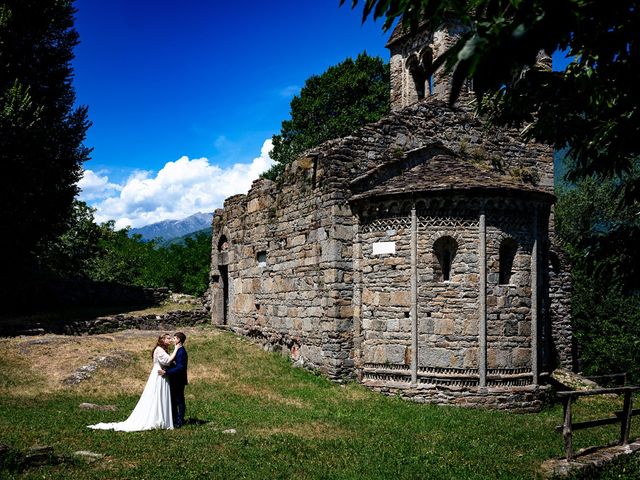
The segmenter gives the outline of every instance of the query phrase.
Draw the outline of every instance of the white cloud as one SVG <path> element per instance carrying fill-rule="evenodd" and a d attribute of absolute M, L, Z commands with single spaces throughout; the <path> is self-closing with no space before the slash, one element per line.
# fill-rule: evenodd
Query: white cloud
<path fill-rule="evenodd" d="M 87 202 L 103 198 L 120 190 L 121 186 L 114 183 L 110 183 L 106 172 L 95 172 L 91 170 L 85 170 L 82 177 L 78 183 L 81 190 L 80 199 Z"/>
<path fill-rule="evenodd" d="M 262 147 L 260 155 L 247 163 L 237 163 L 225 168 L 210 163 L 207 158 L 190 159 L 184 156 L 173 162 L 168 162 L 154 177 L 153 172 L 143 171 L 134 172 L 121 186 L 108 182 L 108 177 L 97 175 L 88 169 L 80 183 L 82 190 L 81 199 L 98 201 L 91 203 L 97 209 L 95 217 L 98 222 L 114 219 L 116 228 L 137 227 L 168 219 L 180 219 L 198 212 L 210 212 L 222 206 L 224 199 L 232 195 L 247 192 L 254 180 L 274 163 L 269 157 L 272 146 L 271 139 L 266 139 Z"/>

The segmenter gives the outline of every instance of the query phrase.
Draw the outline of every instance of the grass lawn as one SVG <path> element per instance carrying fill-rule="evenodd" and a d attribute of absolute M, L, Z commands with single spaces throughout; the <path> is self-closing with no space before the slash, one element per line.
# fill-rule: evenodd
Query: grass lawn
<path fill-rule="evenodd" d="M 25 470 L 0 472 L 2 478 L 108 478 L 189 479 L 202 478 L 391 479 L 400 478 L 449 479 L 532 479 L 544 459 L 563 456 L 562 439 L 553 427 L 561 422 L 561 406 L 555 405 L 537 414 L 517 414 L 415 404 L 373 393 L 356 384 L 337 385 L 309 372 L 292 368 L 286 359 L 259 349 L 249 341 L 207 327 L 187 329 L 191 384 L 187 388 L 187 417 L 197 421 L 179 430 L 128 433 L 89 430 L 86 425 L 103 421 L 124 420 L 135 405 L 151 367 L 150 354 L 157 333 L 128 331 L 91 337 L 66 337 L 50 335 L 36 338 L 2 339 L 3 357 L 0 373 L 0 442 L 22 451 L 36 445 L 51 445 L 60 456 L 86 449 L 106 456 L 95 464 L 76 461 Z M 115 352 L 126 352 L 126 361 L 112 368 L 100 367 L 91 378 L 76 386 L 64 386 L 61 380 L 94 357 Z M 576 403 L 576 419 L 603 416 L 622 404 L 616 398 L 592 398 Z M 617 425 L 576 432 L 573 442 L 576 448 L 613 442 L 618 436 Z M 629 469 L 640 472 L 640 463 L 635 459 L 629 464 L 610 470 L 610 478 L 630 478 Z M 116 412 L 82 410 L 77 406 L 83 402 L 118 405 Z M 634 425 L 631 436 L 638 437 L 640 429 Z M 227 429 L 236 429 L 236 434 L 222 432 Z"/>

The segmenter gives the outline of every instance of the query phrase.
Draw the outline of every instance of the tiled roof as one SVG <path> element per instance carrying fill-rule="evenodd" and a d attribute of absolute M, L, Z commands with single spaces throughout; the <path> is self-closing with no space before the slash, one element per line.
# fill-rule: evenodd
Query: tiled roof
<path fill-rule="evenodd" d="M 393 160 L 377 167 L 351 182 L 353 194 L 350 200 L 358 200 L 366 198 L 414 193 L 485 190 L 538 193 L 548 195 L 544 190 L 508 174 L 502 174 L 493 170 L 488 166 L 474 164 L 469 160 L 439 148 L 434 152 L 431 146 L 431 156 L 424 148 L 398 160 Z M 420 160 L 411 160 L 410 156 L 421 156 Z"/>
<path fill-rule="evenodd" d="M 395 27 L 385 46 L 388 48 L 393 44 L 401 40 L 406 37 L 422 31 L 426 29 L 426 24 L 422 24 L 417 27 L 416 32 L 412 32 L 409 26 L 405 28 L 402 22 L 403 21 L 399 21 Z"/>

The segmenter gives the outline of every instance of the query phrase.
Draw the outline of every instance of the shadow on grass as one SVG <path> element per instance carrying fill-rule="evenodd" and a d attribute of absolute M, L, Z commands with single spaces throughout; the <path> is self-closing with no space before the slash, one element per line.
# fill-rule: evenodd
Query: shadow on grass
<path fill-rule="evenodd" d="M 211 423 L 211 421 L 209 420 L 205 420 L 197 418 L 188 418 L 184 420 L 183 426 L 202 426 Z"/>

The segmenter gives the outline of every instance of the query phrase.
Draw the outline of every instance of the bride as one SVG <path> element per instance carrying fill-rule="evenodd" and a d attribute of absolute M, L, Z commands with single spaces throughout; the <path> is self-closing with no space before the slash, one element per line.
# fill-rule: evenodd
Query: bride
<path fill-rule="evenodd" d="M 137 431 L 153 429 L 174 429 L 171 408 L 170 387 L 167 378 L 159 375 L 158 371 L 171 363 L 180 347 L 176 347 L 170 356 L 168 352 L 168 347 L 170 343 L 170 337 L 167 333 L 159 337 L 156 345 L 152 352 L 153 366 L 142 395 L 128 419 L 122 422 L 101 423 L 87 426 L 93 429 L 109 429 L 119 431 Z"/>

